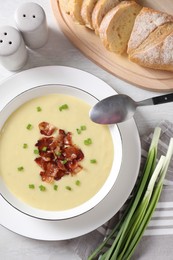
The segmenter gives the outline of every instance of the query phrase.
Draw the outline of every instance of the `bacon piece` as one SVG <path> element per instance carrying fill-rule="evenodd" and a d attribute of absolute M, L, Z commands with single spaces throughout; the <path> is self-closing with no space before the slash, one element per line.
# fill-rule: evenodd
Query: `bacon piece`
<path fill-rule="evenodd" d="M 46 146 L 47 149 L 45 150 L 48 150 L 50 146 L 53 142 L 54 141 L 54 137 L 44 137 L 40 139 L 39 139 L 35 145 L 37 148 L 38 146 L 38 150 L 41 152 Z"/>
<path fill-rule="evenodd" d="M 82 166 L 78 164 L 76 168 L 74 169 L 73 170 L 72 175 L 74 175 L 81 171 L 83 168 Z"/>
<path fill-rule="evenodd" d="M 39 153 L 41 157 L 44 161 L 53 161 L 55 157 L 54 153 L 52 152 L 54 151 L 48 151 L 50 150 L 47 151 L 43 152 L 45 151 L 40 151 L 40 153 Z"/>
<path fill-rule="evenodd" d="M 72 145 L 72 136 L 71 132 L 69 132 L 65 135 L 64 140 L 64 144 L 67 145 Z"/>
<path fill-rule="evenodd" d="M 40 172 L 40 174 L 42 181 L 44 181 L 48 183 L 50 183 L 54 182 L 54 177 L 50 176 L 47 175 L 46 172 Z"/>
<path fill-rule="evenodd" d="M 78 166 L 78 162 L 75 160 L 71 161 L 68 161 L 66 165 L 66 166 L 69 171 L 69 172 L 73 172 L 76 167 Z"/>
<path fill-rule="evenodd" d="M 59 169 L 58 168 L 56 163 L 54 162 L 48 162 L 46 168 L 46 173 L 48 176 L 55 177 L 57 174 Z"/>
<path fill-rule="evenodd" d="M 55 178 L 54 178 L 57 182 L 59 180 L 66 175 L 70 174 L 68 173 L 70 172 L 65 172 L 61 170 L 59 170 Z"/>
<path fill-rule="evenodd" d="M 35 157 L 35 161 L 44 171 L 46 168 L 47 161 L 46 163 L 45 160 L 41 157 L 37 157 L 36 159 Z"/>
<path fill-rule="evenodd" d="M 51 183 L 55 180 L 59 180 L 64 176 L 69 174 L 74 175 L 81 171 L 82 167 L 79 163 L 84 157 L 82 150 L 77 147 L 77 146 L 73 144 L 72 139 L 72 132 L 66 132 L 60 128 L 57 136 L 47 136 L 42 138 L 38 140 L 35 146 L 38 147 L 39 153 L 39 157 L 36 158 L 35 161 L 42 169 L 40 173 L 41 179 L 46 182 Z M 48 135 L 51 134 L 50 130 L 58 128 L 51 126 L 48 122 L 43 122 L 39 124 L 40 132 Z"/>
<path fill-rule="evenodd" d="M 57 160 L 57 166 L 59 170 L 61 170 L 65 172 L 66 170 L 65 163 L 64 165 L 63 160 Z"/>
<path fill-rule="evenodd" d="M 59 150 L 56 148 L 59 148 L 59 141 L 57 137 L 55 138 L 53 138 L 52 143 L 51 142 L 49 146 L 50 150 L 54 151 L 57 150 L 55 151 Z"/>
<path fill-rule="evenodd" d="M 56 129 L 57 128 L 49 123 L 45 122 L 41 122 L 39 125 L 40 133 L 47 136 L 51 136 L 53 134 Z"/>
<path fill-rule="evenodd" d="M 64 130 L 60 129 L 59 128 L 59 133 L 58 138 L 59 146 L 62 147 L 60 146 L 64 145 L 64 139 L 66 135 Z"/>
<path fill-rule="evenodd" d="M 64 157 L 70 160 L 76 159 L 81 160 L 84 158 L 84 155 L 82 151 L 80 150 L 82 149 L 80 149 L 75 146 L 67 146 L 69 147 L 65 147 L 63 150 L 63 153 Z"/>

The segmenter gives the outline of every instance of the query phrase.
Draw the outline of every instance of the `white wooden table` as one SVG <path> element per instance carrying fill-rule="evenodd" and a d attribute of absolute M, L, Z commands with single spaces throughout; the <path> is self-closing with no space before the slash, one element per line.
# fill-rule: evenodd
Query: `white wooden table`
<path fill-rule="evenodd" d="M 34 0 L 43 7 L 46 13 L 49 29 L 49 38 L 47 44 L 42 48 L 35 51 L 29 51 L 29 58 L 23 70 L 36 67 L 50 65 L 59 65 L 75 67 L 91 73 L 105 81 L 119 93 L 128 94 L 137 101 L 159 95 L 164 93 L 148 91 L 138 88 L 119 79 L 105 71 L 86 58 L 79 50 L 75 48 L 63 34 L 58 27 L 52 12 L 50 2 L 45 0 Z M 1 226 L 0 227 L 0 259 L 4 260 L 13 259 L 11 260 L 40 259 L 44 260 L 49 259 L 58 259 L 67 260 L 80 259 L 72 253 L 68 248 L 66 241 L 53 242 L 37 241 L 20 236 L 12 232 Z M 163 120 L 166 119 L 173 122 L 172 112 L 173 114 L 173 103 L 163 105 L 139 108 L 135 115 L 135 119 L 140 135 L 144 135 L 150 127 L 154 127 Z M 30 1 L 24 0 L 0 0 L 0 25 L 8 25 L 15 26 L 14 15 L 15 10 L 21 3 Z M 0 66 L 0 79 L 4 80 L 13 73 Z"/>

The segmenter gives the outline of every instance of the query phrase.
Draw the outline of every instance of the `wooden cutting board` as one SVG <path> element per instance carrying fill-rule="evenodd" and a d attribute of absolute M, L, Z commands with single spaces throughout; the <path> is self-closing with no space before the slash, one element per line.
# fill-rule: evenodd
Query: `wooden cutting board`
<path fill-rule="evenodd" d="M 118 77 L 130 83 L 142 88 L 155 91 L 163 92 L 172 91 L 173 87 L 173 72 L 160 71 L 149 69 L 144 68 L 133 63 L 129 61 L 126 55 L 121 56 L 107 50 L 105 48 L 99 38 L 93 31 L 89 29 L 84 26 L 74 23 L 69 15 L 65 14 L 60 8 L 58 0 L 51 0 L 51 4 L 54 15 L 60 27 L 63 32 L 76 47 L 90 59 L 98 65 L 109 72 Z M 173 4 L 172 0 L 143 0 L 139 1 L 142 6 L 147 6 L 159 10 L 164 11 L 168 13 L 173 15 Z"/>

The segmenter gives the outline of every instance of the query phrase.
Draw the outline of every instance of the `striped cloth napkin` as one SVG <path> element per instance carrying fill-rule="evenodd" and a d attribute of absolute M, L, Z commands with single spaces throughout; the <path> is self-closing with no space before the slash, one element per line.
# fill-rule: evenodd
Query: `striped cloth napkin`
<path fill-rule="evenodd" d="M 157 260 L 173 260 L 173 193 L 173 160 L 172 160 L 169 167 L 164 183 L 164 185 L 159 202 L 157 206 L 153 216 L 149 223 L 147 228 L 133 255 L 131 259 L 134 260 L 153 260 L 155 256 Z M 86 260 L 91 253 L 103 240 L 111 231 L 113 227 L 121 216 L 124 209 L 128 203 L 128 199 L 125 204 L 120 210 L 113 218 L 103 225 L 97 229 L 90 233 L 80 237 L 70 240 L 69 240 L 68 244 L 82 260 Z M 159 126 L 161 127 L 162 131 L 158 147 L 158 158 L 161 154 L 165 154 L 169 143 L 170 137 L 173 137 L 173 123 L 167 121 L 163 121 Z M 142 154 L 141 155 L 141 170 L 145 162 L 146 157 L 153 134 L 153 129 L 146 135 L 141 137 Z"/>

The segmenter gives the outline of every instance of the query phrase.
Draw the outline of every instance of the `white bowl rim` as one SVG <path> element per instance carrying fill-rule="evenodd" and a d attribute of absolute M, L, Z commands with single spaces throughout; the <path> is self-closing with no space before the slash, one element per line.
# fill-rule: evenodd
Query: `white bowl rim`
<path fill-rule="evenodd" d="M 90 199 L 84 203 L 74 208 L 69 209 L 61 211 L 49 211 L 31 207 L 31 206 L 18 199 L 7 189 L 5 184 L 1 180 L 0 182 L 0 195 L 12 206 L 16 209 L 25 214 L 32 217 L 40 219 L 49 220 L 58 220 L 67 219 L 81 215 L 90 210 L 101 202 L 104 198 L 110 191 L 114 184 L 119 174 L 122 160 L 122 141 L 121 134 L 117 125 L 110 125 L 109 127 L 112 138 L 113 143 L 115 148 L 115 138 L 116 140 L 116 148 L 118 145 L 118 152 L 113 162 L 112 168 L 108 177 L 105 183 L 97 193 Z M 93 105 L 100 100 L 85 90 L 79 88 L 74 86 L 63 84 L 45 84 L 43 85 L 36 86 L 22 92 L 9 101 L 0 112 L 0 131 L 8 117 L 18 108 L 28 101 L 37 97 L 55 93 L 58 94 L 66 94 L 78 98 L 82 96 L 87 96 L 92 104 Z M 72 93 L 68 94 L 71 90 L 75 91 L 75 95 Z M 45 93 L 40 92 L 41 89 L 45 91 Z M 76 97 L 76 91 L 80 95 Z M 9 110 L 7 114 L 3 112 L 7 110 Z M 31 94 L 31 98 L 26 94 Z M 83 101 L 88 102 L 84 98 Z M 15 104 L 19 102 L 19 106 Z M 116 134 L 116 138 L 112 137 Z M 2 179 L 0 175 L 0 180 Z"/>

